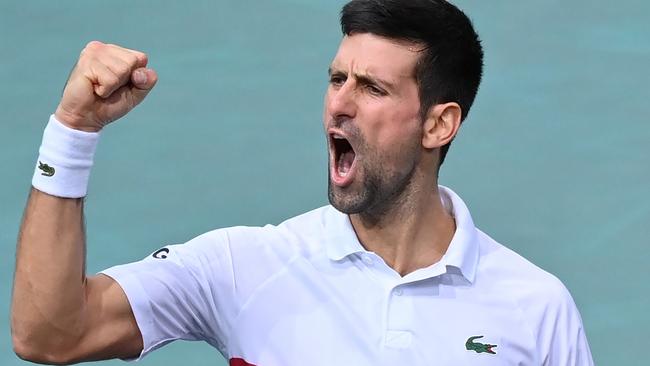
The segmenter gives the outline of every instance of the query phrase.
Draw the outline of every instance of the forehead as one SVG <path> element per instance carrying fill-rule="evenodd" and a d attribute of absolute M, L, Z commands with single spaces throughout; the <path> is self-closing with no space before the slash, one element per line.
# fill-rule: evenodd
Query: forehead
<path fill-rule="evenodd" d="M 367 33 L 348 35 L 343 37 L 336 55 L 331 65 L 332 69 L 368 74 L 374 74 L 381 77 L 393 79 L 394 82 L 400 79 L 413 79 L 415 75 L 415 67 L 419 58 L 421 48 L 418 44 L 404 41 L 399 41 Z"/>

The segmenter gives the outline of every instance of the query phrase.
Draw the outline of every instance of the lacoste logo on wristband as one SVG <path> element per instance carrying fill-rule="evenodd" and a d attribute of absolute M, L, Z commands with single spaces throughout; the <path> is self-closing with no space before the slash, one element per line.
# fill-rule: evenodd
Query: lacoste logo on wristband
<path fill-rule="evenodd" d="M 41 174 L 41 175 L 49 177 L 53 176 L 55 173 L 55 169 L 47 164 L 43 163 L 40 160 L 39 163 L 38 169 L 42 170 L 43 171 Z"/>
<path fill-rule="evenodd" d="M 483 336 L 473 336 L 468 338 L 465 345 L 467 350 L 472 350 L 478 353 L 485 353 L 496 354 L 492 348 L 497 347 L 497 345 L 489 344 L 478 343 L 477 341 L 475 344 L 474 340 L 481 338 L 483 338 Z"/>

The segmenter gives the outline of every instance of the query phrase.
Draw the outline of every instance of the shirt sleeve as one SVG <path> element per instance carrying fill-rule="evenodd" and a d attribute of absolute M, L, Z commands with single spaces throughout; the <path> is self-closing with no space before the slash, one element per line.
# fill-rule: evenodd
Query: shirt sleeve
<path fill-rule="evenodd" d="M 549 301 L 544 310 L 537 342 L 542 352 L 542 365 L 547 366 L 593 366 L 594 364 L 584 329 L 581 317 L 573 299 L 564 285 L 557 279 L 557 284 L 549 295 Z"/>
<path fill-rule="evenodd" d="M 235 307 L 233 301 L 234 281 L 227 233 L 217 230 L 198 237 L 184 244 L 163 247 L 141 261 L 112 267 L 101 272 L 117 281 L 126 294 L 143 338 L 143 349 L 138 360 L 150 352 L 174 340 L 204 340 L 217 348 L 223 355 L 227 354 L 225 345 Z"/>

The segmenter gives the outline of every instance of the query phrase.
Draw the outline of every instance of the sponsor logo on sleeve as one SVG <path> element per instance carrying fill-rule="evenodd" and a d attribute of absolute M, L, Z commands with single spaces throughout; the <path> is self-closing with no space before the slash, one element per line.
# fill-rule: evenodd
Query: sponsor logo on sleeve
<path fill-rule="evenodd" d="M 168 248 L 161 248 L 152 254 L 153 259 L 154 258 L 161 259 L 165 259 L 167 258 L 170 251 Z"/>

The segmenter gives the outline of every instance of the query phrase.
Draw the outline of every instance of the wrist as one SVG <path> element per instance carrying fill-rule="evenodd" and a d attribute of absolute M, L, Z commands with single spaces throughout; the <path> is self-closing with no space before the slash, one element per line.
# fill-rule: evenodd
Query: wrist
<path fill-rule="evenodd" d="M 45 129 L 32 181 L 32 185 L 37 189 L 54 196 L 69 198 L 77 198 L 84 197 L 87 193 L 87 187 L 91 168 L 93 164 L 94 155 L 99 138 L 100 132 L 87 132 L 71 128 L 58 120 L 55 115 L 52 115 Z"/>
<path fill-rule="evenodd" d="M 58 122 L 69 128 L 81 131 L 95 133 L 101 131 L 101 126 L 87 121 L 87 119 L 82 116 L 68 111 L 60 105 L 58 105 L 54 114 L 54 116 Z"/>

